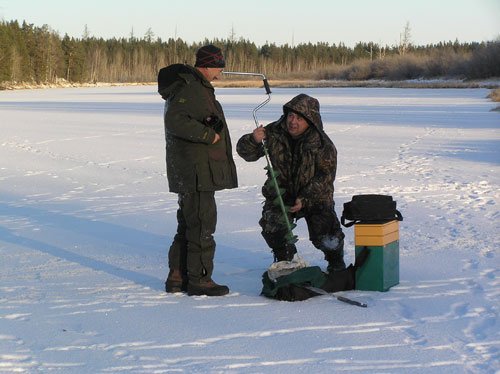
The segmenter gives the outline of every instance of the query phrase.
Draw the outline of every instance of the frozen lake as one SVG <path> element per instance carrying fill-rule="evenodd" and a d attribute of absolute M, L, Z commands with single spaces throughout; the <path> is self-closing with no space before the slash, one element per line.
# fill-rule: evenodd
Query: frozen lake
<path fill-rule="evenodd" d="M 0 91 L 0 372 L 36 372 L 87 373 L 91 372 L 282 373 L 380 372 L 389 373 L 495 373 L 499 371 L 498 296 L 500 113 L 489 111 L 497 105 L 487 100 L 487 89 L 401 89 L 363 88 L 273 89 L 272 102 L 257 113 L 262 125 L 279 118 L 283 104 L 301 91 L 319 99 L 325 129 L 340 152 L 335 194 L 338 215 L 353 194 L 380 193 L 393 195 L 404 218 L 400 228 L 400 284 L 387 292 L 349 291 L 344 294 L 368 303 L 367 309 L 350 306 L 327 296 L 296 303 L 278 302 L 260 297 L 261 275 L 273 259 L 260 234 L 261 186 L 265 179 L 264 162 L 246 163 L 234 152 L 239 175 L 239 188 L 216 193 L 219 215 L 216 237 L 217 247 L 214 279 L 231 287 L 229 296 L 214 298 L 164 294 L 163 284 L 167 271 L 166 251 L 175 232 L 176 195 L 167 191 L 164 155 L 163 102 L 153 86 Z M 218 99 L 224 107 L 234 146 L 239 137 L 255 128 L 250 111 L 265 98 L 263 89 L 217 89 Z M 321 255 L 309 242 L 304 222 L 298 221 L 299 252 L 309 263 L 326 268 Z M 353 229 L 346 229 L 346 262 L 354 261 Z"/>

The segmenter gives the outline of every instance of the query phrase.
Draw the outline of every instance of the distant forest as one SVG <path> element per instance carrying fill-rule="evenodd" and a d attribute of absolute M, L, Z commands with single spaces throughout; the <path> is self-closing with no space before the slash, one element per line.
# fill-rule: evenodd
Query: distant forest
<path fill-rule="evenodd" d="M 343 44 L 315 43 L 276 46 L 272 42 L 259 47 L 250 41 L 231 37 L 189 44 L 178 38 L 165 41 L 155 37 L 150 30 L 142 37 L 103 39 L 89 36 L 86 28 L 81 38 L 62 37 L 46 25 L 40 27 L 24 22 L 20 25 L 17 21 L 1 21 L 0 26 L 0 84 L 11 83 L 51 84 L 64 82 L 77 83 L 109 82 L 114 83 L 155 82 L 159 68 L 175 63 L 193 64 L 196 50 L 204 44 L 212 43 L 223 49 L 227 62 L 226 70 L 264 73 L 269 79 L 305 79 L 318 80 L 325 79 L 362 80 L 375 79 L 394 80 L 442 78 L 483 79 L 500 76 L 500 41 L 464 43 L 452 41 L 422 46 L 412 45 L 409 24 L 404 28 L 398 45 L 384 46 L 371 42 L 359 42 L 352 49 Z"/>

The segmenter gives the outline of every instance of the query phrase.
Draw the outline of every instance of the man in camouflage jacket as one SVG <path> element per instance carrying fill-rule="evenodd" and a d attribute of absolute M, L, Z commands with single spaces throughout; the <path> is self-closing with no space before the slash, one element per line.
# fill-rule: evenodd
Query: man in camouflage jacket
<path fill-rule="evenodd" d="M 216 99 L 211 81 L 218 78 L 225 66 L 225 62 L 220 49 L 212 45 L 200 47 L 197 53 L 195 67 L 182 64 L 175 64 L 160 70 L 158 81 L 160 94 L 166 100 L 164 118 L 165 130 L 167 175 L 170 191 L 179 194 L 179 208 L 177 212 L 177 232 L 169 250 L 169 272 L 166 283 L 166 292 L 187 291 L 189 295 L 200 295 L 217 296 L 229 293 L 228 286 L 216 284 L 212 279 L 215 244 L 213 236 L 216 227 L 217 215 L 214 191 L 237 187 L 236 167 L 232 155 L 232 149 L 230 136 L 221 106 Z"/>
<path fill-rule="evenodd" d="M 237 144 L 237 153 L 247 161 L 255 161 L 264 156 L 263 141 L 266 145 L 272 165 L 279 174 L 277 178 L 280 188 L 287 190 L 283 196 L 285 204 L 291 206 L 289 210 L 289 220 L 305 218 L 309 233 L 309 238 L 315 247 L 323 251 L 328 262 L 328 272 L 345 269 L 343 257 L 343 243 L 344 235 L 334 209 L 333 197 L 337 163 L 337 149 L 323 129 L 318 100 L 304 94 L 299 94 L 283 106 L 284 115 L 278 120 L 263 127 L 258 127 L 252 133 L 241 136 Z M 265 184 L 262 189 L 265 200 L 261 218 L 259 222 L 262 228 L 262 235 L 273 252 L 276 261 L 291 260 L 296 252 L 296 245 L 287 243 L 286 239 L 287 229 L 283 222 L 281 208 L 273 202 L 277 194 L 270 184 Z"/>

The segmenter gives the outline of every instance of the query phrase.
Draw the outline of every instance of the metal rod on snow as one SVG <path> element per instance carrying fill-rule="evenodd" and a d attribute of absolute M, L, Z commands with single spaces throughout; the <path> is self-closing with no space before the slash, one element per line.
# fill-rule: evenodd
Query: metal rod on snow
<path fill-rule="evenodd" d="M 363 302 L 345 297 L 343 296 L 338 296 L 333 293 L 331 294 L 321 288 L 316 287 L 312 286 L 302 286 L 302 287 L 321 295 L 330 295 L 334 297 L 338 300 L 342 302 L 361 307 L 366 308 L 367 304 Z"/>
<path fill-rule="evenodd" d="M 283 200 L 282 195 L 284 192 L 279 186 L 277 180 L 278 173 L 274 169 L 270 160 L 269 153 L 264 140 L 263 143 L 263 148 L 267 164 L 266 170 L 269 172 L 271 182 L 276 192 L 277 196 L 276 200 L 281 209 L 283 215 L 283 219 L 288 231 L 286 238 L 288 243 L 292 244 L 298 241 L 297 236 L 293 235 L 293 229 L 295 225 L 291 223 L 288 217 L 288 212 Z M 222 71 L 223 74 L 231 75 L 252 76 L 257 76 L 262 78 L 265 90 L 268 98 L 254 108 L 252 113 L 256 127 L 260 127 L 257 117 L 256 112 L 267 104 L 271 99 L 271 90 L 269 84 L 265 75 L 260 73 L 238 72 L 230 72 Z"/>

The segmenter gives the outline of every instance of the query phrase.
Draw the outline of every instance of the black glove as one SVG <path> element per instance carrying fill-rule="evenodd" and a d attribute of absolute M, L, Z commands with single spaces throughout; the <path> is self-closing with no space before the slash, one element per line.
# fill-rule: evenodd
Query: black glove
<path fill-rule="evenodd" d="M 208 117 L 204 120 L 204 124 L 209 127 L 213 129 L 216 133 L 220 133 L 223 129 L 224 128 L 224 124 L 222 120 L 218 117 L 214 115 Z"/>

